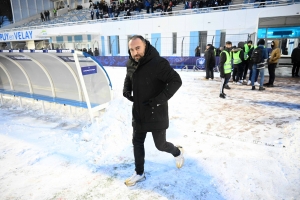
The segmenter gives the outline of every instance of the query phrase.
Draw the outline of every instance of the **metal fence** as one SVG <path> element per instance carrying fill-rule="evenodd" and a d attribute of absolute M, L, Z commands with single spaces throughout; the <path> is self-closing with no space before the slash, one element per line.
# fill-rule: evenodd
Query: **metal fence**
<path fill-rule="evenodd" d="M 201 54 L 202 56 L 206 48 L 207 44 L 212 44 L 216 48 L 225 46 L 225 41 L 231 41 L 234 46 L 238 46 L 238 42 L 245 42 L 249 40 L 255 41 L 255 33 L 233 34 L 226 34 L 225 32 L 218 35 L 207 35 L 202 33 L 204 32 L 199 32 L 199 35 L 194 37 L 188 36 L 182 36 L 178 37 L 177 34 L 170 34 L 170 37 L 146 38 L 150 41 L 151 45 L 157 49 L 161 56 L 195 56 L 195 49 L 200 46 L 201 50 Z M 104 43 L 107 48 L 103 49 L 100 46 L 100 51 L 106 51 L 103 53 L 101 52 L 100 55 L 111 56 L 116 56 L 120 55 L 123 56 L 128 55 L 128 39 L 121 39 L 118 41 L 111 41 L 107 38 L 105 38 Z M 117 43 L 119 45 L 113 45 Z"/>

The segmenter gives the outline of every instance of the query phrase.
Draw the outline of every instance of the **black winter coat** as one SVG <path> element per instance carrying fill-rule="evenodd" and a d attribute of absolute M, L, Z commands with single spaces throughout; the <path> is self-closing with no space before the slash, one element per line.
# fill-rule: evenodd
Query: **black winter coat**
<path fill-rule="evenodd" d="M 216 60 L 214 51 L 214 47 L 212 46 L 211 46 L 205 51 L 204 55 L 205 59 L 205 65 L 206 69 L 209 68 L 214 68 L 215 66 L 215 60 Z"/>
<path fill-rule="evenodd" d="M 127 73 L 125 78 L 123 90 L 123 95 L 127 92 L 133 92 L 132 125 L 134 129 L 138 131 L 149 132 L 160 130 L 164 130 L 169 127 L 168 106 L 168 101 L 176 92 L 180 87 L 182 83 L 181 79 L 178 73 L 172 68 L 167 60 L 159 56 L 159 54 L 155 48 L 147 41 L 145 53 L 144 57 L 141 58 L 138 63 L 132 58 L 129 51 L 129 59 L 126 65 L 127 69 Z"/>
<path fill-rule="evenodd" d="M 300 63 L 300 44 L 297 48 L 293 49 L 291 56 L 292 63 Z"/>

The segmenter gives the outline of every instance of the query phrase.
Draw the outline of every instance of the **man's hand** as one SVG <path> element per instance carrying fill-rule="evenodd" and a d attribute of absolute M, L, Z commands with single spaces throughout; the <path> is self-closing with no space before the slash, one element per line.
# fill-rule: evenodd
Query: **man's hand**
<path fill-rule="evenodd" d="M 155 107 L 157 106 L 157 104 L 154 99 L 149 99 L 148 101 L 144 101 L 143 104 L 144 106 L 148 106 Z"/>
<path fill-rule="evenodd" d="M 123 93 L 123 96 L 129 100 L 129 101 L 133 102 L 133 96 L 131 96 L 131 92 L 127 91 Z"/>

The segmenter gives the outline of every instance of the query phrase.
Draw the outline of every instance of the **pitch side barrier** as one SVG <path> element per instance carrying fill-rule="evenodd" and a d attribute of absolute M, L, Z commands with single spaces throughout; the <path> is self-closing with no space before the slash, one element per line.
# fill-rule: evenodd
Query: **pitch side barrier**
<path fill-rule="evenodd" d="M 22 98 L 33 99 L 41 102 L 42 108 L 44 113 L 44 102 L 48 102 L 72 107 L 76 107 L 88 109 L 92 122 L 97 112 L 107 107 L 112 98 L 112 85 L 109 76 L 99 61 L 85 53 L 80 51 L 68 50 L 0 50 L 0 90 L 1 104 L 3 104 L 3 96 L 18 97 L 19 99 L 20 107 L 22 107 Z"/>

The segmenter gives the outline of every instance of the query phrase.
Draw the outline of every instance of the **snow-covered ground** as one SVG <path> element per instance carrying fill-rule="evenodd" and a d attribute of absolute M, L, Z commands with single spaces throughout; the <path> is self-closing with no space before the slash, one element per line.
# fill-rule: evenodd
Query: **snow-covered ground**
<path fill-rule="evenodd" d="M 131 103 L 121 95 L 126 68 L 106 67 L 114 88 L 114 98 L 109 107 L 100 117 L 99 123 L 91 125 L 88 121 L 88 114 L 78 111 L 70 115 L 66 107 L 46 104 L 46 111 L 43 115 L 39 104 L 24 103 L 23 108 L 19 108 L 17 101 L 5 99 L 4 104 L 0 108 L 0 199 L 150 199 L 192 199 L 227 199 L 232 200 L 273 199 L 300 199 L 300 79 L 276 78 L 277 87 L 269 88 L 262 92 L 250 90 L 250 86 L 241 86 L 231 85 L 232 89 L 226 91 L 229 99 L 219 99 L 219 81 L 204 81 L 204 72 L 194 72 L 178 71 L 182 78 L 184 84 L 169 102 L 170 127 L 167 131 L 167 140 L 173 143 L 182 145 L 185 150 L 185 164 L 182 169 L 177 169 L 173 157 L 169 154 L 157 151 L 153 142 L 152 135 L 148 134 L 145 144 L 146 154 L 145 172 L 147 180 L 129 188 L 124 185 L 124 180 L 133 174 L 134 166 L 131 139 L 132 134 L 131 119 Z"/>

